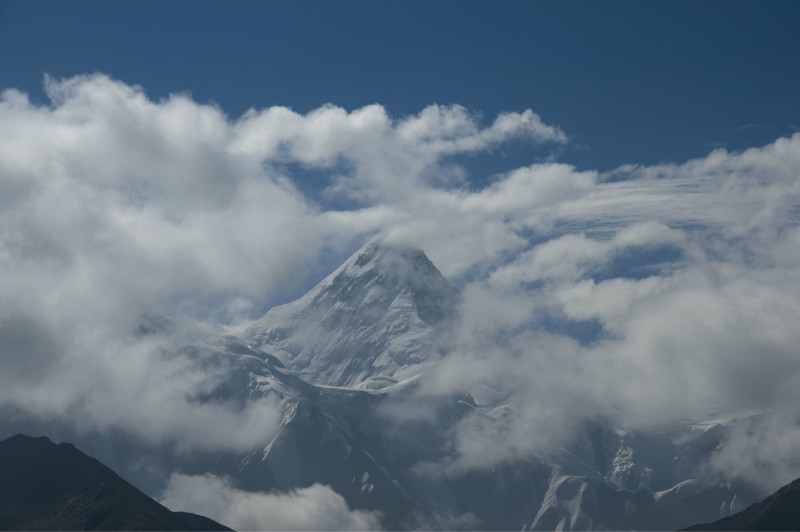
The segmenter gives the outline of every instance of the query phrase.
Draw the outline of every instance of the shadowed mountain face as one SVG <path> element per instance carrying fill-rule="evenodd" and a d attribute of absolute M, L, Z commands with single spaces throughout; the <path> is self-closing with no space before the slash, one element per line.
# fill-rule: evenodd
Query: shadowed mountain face
<path fill-rule="evenodd" d="M 699 530 L 730 531 L 734 530 L 749 531 L 783 531 L 800 530 L 800 479 L 797 479 L 779 490 L 759 503 L 754 504 L 742 511 L 730 516 L 711 523 L 702 524 L 691 527 L 685 530 Z"/>
<path fill-rule="evenodd" d="M 231 530 L 216 522 L 194 514 L 170 511 L 119 477 L 110 469 L 66 443 L 58 445 L 43 437 L 37 438 L 21 435 L 17 435 L 0 442 L 0 528 L 16 530 Z"/>

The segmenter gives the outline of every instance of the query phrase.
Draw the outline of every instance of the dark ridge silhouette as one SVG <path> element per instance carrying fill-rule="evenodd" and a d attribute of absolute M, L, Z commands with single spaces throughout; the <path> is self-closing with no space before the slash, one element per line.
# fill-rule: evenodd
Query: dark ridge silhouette
<path fill-rule="evenodd" d="M 754 504 L 742 511 L 714 522 L 695 525 L 684 530 L 733 531 L 793 531 L 800 530 L 800 479 L 796 479 L 759 503 Z"/>
<path fill-rule="evenodd" d="M 45 437 L 32 437 L 19 434 L 0 442 L 0 529 L 7 530 L 190 530 L 205 531 L 230 529 L 208 518 L 186 512 L 172 512 L 121 478 L 109 468 L 67 443 L 55 444 Z"/>

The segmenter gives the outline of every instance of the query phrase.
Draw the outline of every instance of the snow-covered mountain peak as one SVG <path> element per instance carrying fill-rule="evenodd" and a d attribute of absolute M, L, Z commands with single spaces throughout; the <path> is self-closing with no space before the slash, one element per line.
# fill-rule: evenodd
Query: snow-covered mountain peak
<path fill-rule="evenodd" d="M 348 306 L 362 308 L 371 306 L 380 295 L 409 296 L 421 321 L 433 326 L 444 320 L 454 318 L 460 294 L 457 288 L 444 277 L 421 249 L 413 247 L 373 240 L 362 248 L 309 294 L 314 294 L 314 303 L 320 304 L 327 299 L 333 299 Z"/>
<path fill-rule="evenodd" d="M 315 384 L 380 388 L 419 373 L 425 365 L 439 358 L 440 335 L 455 319 L 460 298 L 460 291 L 443 276 L 420 249 L 374 240 L 367 244 L 307 294 L 295 302 L 274 308 L 245 333 L 245 338 L 254 346 L 278 356 L 288 367 Z"/>
<path fill-rule="evenodd" d="M 411 274 L 415 265 L 431 274 L 441 275 L 422 250 L 416 247 L 409 245 L 393 243 L 380 239 L 373 239 L 355 253 L 336 270 L 332 276 L 345 271 L 354 274 L 376 268 L 387 271 L 393 271 L 399 275 L 405 274 L 407 276 Z"/>

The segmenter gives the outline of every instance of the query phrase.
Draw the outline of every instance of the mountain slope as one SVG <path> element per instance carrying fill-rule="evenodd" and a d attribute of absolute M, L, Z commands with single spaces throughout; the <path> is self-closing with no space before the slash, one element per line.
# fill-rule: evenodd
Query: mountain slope
<path fill-rule="evenodd" d="M 416 375 L 441 356 L 443 334 L 456 316 L 460 295 L 459 290 L 442 276 L 421 250 L 374 241 L 365 246 L 328 277 L 299 300 L 273 309 L 245 332 L 243 338 L 253 346 L 276 355 L 290 369 L 309 382 L 317 384 L 378 389 Z"/>
<path fill-rule="evenodd" d="M 714 522 L 692 526 L 685 530 L 731 530 L 754 531 L 777 531 L 800 530 L 800 479 L 796 479 L 759 503 L 754 504 L 742 511 L 730 516 Z"/>
<path fill-rule="evenodd" d="M 0 442 L 0 529 L 24 530 L 231 530 L 210 519 L 193 514 L 170 511 L 129 484 L 99 462 L 66 443 L 58 445 L 43 437 L 37 438 L 21 435 L 17 435 Z"/>
<path fill-rule="evenodd" d="M 693 471 L 707 455 L 705 450 L 716 448 L 724 438 L 725 427 L 717 424 L 682 427 L 671 433 L 639 434 L 589 422 L 563 454 L 547 459 L 533 456 L 498 465 L 491 470 L 454 470 L 446 466 L 454 459 L 451 428 L 481 412 L 469 396 L 454 395 L 429 399 L 424 403 L 425 416 L 402 419 L 388 413 L 413 394 L 418 382 L 409 382 L 376 391 L 305 385 L 276 437 L 262 448 L 253 450 L 233 468 L 221 472 L 234 479 L 240 489 L 259 491 L 285 491 L 318 483 L 326 484 L 343 496 L 351 508 L 382 512 L 384 526 L 391 529 L 465 529 L 506 530 L 526 527 L 534 530 L 615 529 L 663 530 L 680 528 L 694 522 L 726 515 L 743 494 L 726 486 L 707 486 L 690 479 Z"/>

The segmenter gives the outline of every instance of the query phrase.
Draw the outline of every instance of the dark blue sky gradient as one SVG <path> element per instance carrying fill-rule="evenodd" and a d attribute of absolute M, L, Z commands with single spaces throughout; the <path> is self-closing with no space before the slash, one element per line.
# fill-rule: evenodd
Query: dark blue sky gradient
<path fill-rule="evenodd" d="M 800 124 L 800 2 L 658 2 L 495 2 L 443 1 L 334 2 L 82 1 L 0 1 L 0 88 L 17 87 L 29 92 L 35 101 L 45 102 L 41 87 L 44 72 L 60 77 L 99 71 L 126 82 L 143 86 L 152 99 L 188 90 L 198 102 L 214 101 L 234 118 L 249 108 L 284 104 L 302 113 L 328 102 L 350 109 L 381 102 L 394 117 L 415 113 L 431 103 L 458 103 L 482 114 L 488 122 L 501 111 L 535 110 L 546 123 L 560 125 L 572 140 L 556 157 L 581 168 L 610 169 L 625 163 L 677 162 L 703 155 L 719 145 L 735 151 L 793 133 Z M 533 162 L 551 152 L 512 146 L 490 158 L 474 160 L 473 177 Z"/>

